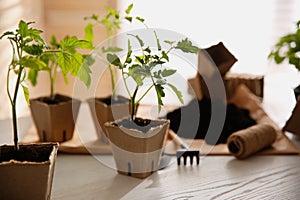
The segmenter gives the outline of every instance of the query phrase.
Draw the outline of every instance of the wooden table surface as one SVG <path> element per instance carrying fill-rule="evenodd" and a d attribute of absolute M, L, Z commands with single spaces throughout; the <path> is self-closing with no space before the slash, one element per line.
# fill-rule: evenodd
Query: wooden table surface
<path fill-rule="evenodd" d="M 54 180 L 52 191 L 52 199 L 72 200 L 77 199 L 126 199 L 130 200 L 135 199 L 299 199 L 300 195 L 300 156 L 255 156 L 243 161 L 239 161 L 232 157 L 225 157 L 215 156 L 202 158 L 200 166 L 177 166 L 175 163 L 143 180 L 117 174 L 115 170 L 109 168 L 102 164 L 92 156 L 82 155 L 59 155 L 55 171 Z M 111 156 L 107 156 L 107 160 L 112 159 Z"/>
<path fill-rule="evenodd" d="M 52 195 L 52 199 L 60 200 L 77 199 L 126 199 L 130 200 L 137 199 L 172 199 L 176 200 L 191 199 L 274 199 L 300 199 L 300 155 L 278 156 L 253 156 L 245 160 L 238 160 L 231 156 L 207 156 L 201 158 L 201 162 L 199 166 L 178 166 L 175 162 L 166 168 L 155 173 L 149 177 L 143 180 L 117 174 L 115 170 L 107 167 L 108 163 L 114 162 L 112 156 L 71 155 L 59 154 L 54 179 Z M 287 94 L 269 92 L 268 85 L 284 92 L 289 91 L 279 82 L 272 82 L 271 84 L 267 78 L 265 89 L 265 97 L 263 103 L 265 110 L 275 122 L 282 126 L 289 116 L 295 100 L 290 100 L 293 98 L 292 93 Z M 287 134 L 300 149 L 300 139 L 288 133 Z M 92 125 L 84 124 L 84 129 L 90 128 Z M 276 93 L 279 97 L 273 97 Z"/>

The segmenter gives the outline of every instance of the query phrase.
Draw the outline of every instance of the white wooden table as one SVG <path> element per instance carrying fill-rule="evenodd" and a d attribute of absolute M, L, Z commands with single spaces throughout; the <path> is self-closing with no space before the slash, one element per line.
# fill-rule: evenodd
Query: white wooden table
<path fill-rule="evenodd" d="M 300 156 L 255 156 L 243 161 L 236 160 L 232 157 L 205 157 L 199 166 L 182 166 L 178 167 L 175 163 L 166 169 L 158 171 L 146 179 L 142 180 L 117 174 L 116 171 L 105 166 L 91 156 L 81 155 L 59 155 L 55 173 L 52 194 L 52 199 L 72 200 L 77 199 L 142 199 L 299 199 L 300 195 Z M 107 159 L 112 159 L 109 155 Z"/>
<path fill-rule="evenodd" d="M 89 199 L 126 199 L 130 200 L 137 199 L 174 199 L 178 200 L 189 199 L 274 199 L 300 199 L 300 155 L 280 156 L 253 156 L 250 158 L 242 161 L 238 160 L 231 156 L 207 156 L 202 158 L 199 166 L 179 166 L 175 163 L 143 180 L 117 174 L 115 170 L 103 165 L 97 158 L 90 155 L 65 155 L 59 154 L 55 172 L 52 195 L 52 199 L 60 200 Z M 283 95 L 279 90 L 283 92 L 288 91 L 288 88 L 282 86 L 281 82 L 273 82 L 271 83 L 266 80 L 265 95 L 263 106 L 273 120 L 282 127 L 289 114 L 284 111 L 290 112 L 293 107 L 292 94 Z M 300 149 L 300 139 L 288 134 L 288 135 Z M 111 156 L 102 157 L 102 162 L 107 163 L 113 160 Z M 275 88 L 279 93 L 273 93 L 268 90 L 268 86 Z M 84 128 L 92 127 L 93 125 L 88 125 L 86 120 Z M 273 96 L 278 94 L 278 98 Z"/>

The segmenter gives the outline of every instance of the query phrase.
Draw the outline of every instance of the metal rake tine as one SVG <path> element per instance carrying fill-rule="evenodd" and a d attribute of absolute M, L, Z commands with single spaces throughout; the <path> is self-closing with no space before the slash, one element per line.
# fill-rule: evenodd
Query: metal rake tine
<path fill-rule="evenodd" d="M 187 144 L 178 137 L 176 133 L 175 133 L 170 129 L 168 133 L 171 138 L 173 139 L 176 144 L 180 145 L 183 149 L 177 150 L 176 157 L 177 155 L 177 165 L 180 165 L 181 163 L 181 157 L 183 157 L 183 161 L 185 166 L 187 162 L 187 157 L 191 158 L 190 159 L 190 164 L 193 165 L 193 161 L 194 157 L 196 157 L 196 161 L 197 165 L 199 165 L 200 159 L 200 152 L 196 150 L 191 150 Z"/>
<path fill-rule="evenodd" d="M 187 163 L 187 158 L 191 159 L 190 160 L 190 164 L 193 165 L 193 160 L 196 159 L 196 162 L 198 166 L 200 161 L 200 156 L 199 151 L 195 150 L 191 150 L 181 149 L 179 150 L 177 150 L 176 154 L 177 160 L 177 164 L 180 165 L 181 163 L 181 159 L 183 159 L 183 164 L 186 165 Z"/>

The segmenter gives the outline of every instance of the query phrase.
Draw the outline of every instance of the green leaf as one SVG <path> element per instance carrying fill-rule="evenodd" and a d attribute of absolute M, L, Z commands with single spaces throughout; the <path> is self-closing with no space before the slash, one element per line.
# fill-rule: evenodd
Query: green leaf
<path fill-rule="evenodd" d="M 54 63 L 56 62 L 56 54 L 54 53 L 45 53 L 41 55 L 40 58 L 40 59 L 48 65 L 50 65 L 50 61 Z"/>
<path fill-rule="evenodd" d="M 137 15 L 136 19 L 141 22 L 144 23 L 145 19 L 142 18 L 138 16 Z"/>
<path fill-rule="evenodd" d="M 87 48 L 91 45 L 90 44 L 89 42 L 84 40 L 80 40 L 76 37 L 75 36 L 69 37 L 71 36 L 67 36 L 61 41 L 60 42 L 61 48 L 64 50 L 68 50 L 76 48 Z"/>
<path fill-rule="evenodd" d="M 169 58 L 165 51 L 162 51 L 162 58 L 168 61 L 169 61 Z"/>
<path fill-rule="evenodd" d="M 168 86 L 173 90 L 180 102 L 182 105 L 184 103 L 183 96 L 181 92 L 182 91 L 180 91 L 173 85 L 169 83 L 168 82 Z"/>
<path fill-rule="evenodd" d="M 14 32 L 10 31 L 6 31 L 8 32 L 3 33 L 0 38 L 1 39 L 6 36 L 13 35 L 14 35 Z"/>
<path fill-rule="evenodd" d="M 132 61 L 131 55 L 132 53 L 131 47 L 132 49 L 130 42 L 130 40 L 128 40 L 127 51 L 126 59 L 125 60 L 124 67 L 126 67 L 126 64 L 130 64 Z"/>
<path fill-rule="evenodd" d="M 21 19 L 18 25 L 18 31 L 17 29 L 18 33 L 22 36 L 20 37 L 26 38 L 24 37 L 28 36 L 28 24 L 22 20 Z"/>
<path fill-rule="evenodd" d="M 41 33 L 43 33 L 43 31 L 37 29 L 33 29 L 31 28 L 29 29 L 28 30 L 28 36 L 32 38 L 34 40 L 40 44 L 46 45 L 45 44 L 45 43 L 41 36 Z"/>
<path fill-rule="evenodd" d="M 135 56 L 137 62 L 141 64 L 144 64 L 143 56 Z"/>
<path fill-rule="evenodd" d="M 186 37 L 186 39 L 179 41 L 175 47 L 175 49 L 179 49 L 184 52 L 189 53 L 198 53 L 200 49 L 196 46 L 193 46 L 191 41 L 189 41 Z"/>
<path fill-rule="evenodd" d="M 135 37 L 138 41 L 141 47 L 145 46 L 144 45 L 144 42 L 143 41 L 138 35 L 128 34 L 129 35 Z"/>
<path fill-rule="evenodd" d="M 151 74 L 152 73 L 148 70 L 144 68 L 141 67 L 137 69 L 133 72 L 135 73 L 142 76 L 150 76 Z"/>
<path fill-rule="evenodd" d="M 99 17 L 98 15 L 94 14 L 93 14 L 90 16 L 84 17 L 84 20 L 91 20 L 98 21 Z"/>
<path fill-rule="evenodd" d="M 146 52 L 149 54 L 151 53 L 151 49 L 148 47 L 142 50 Z"/>
<path fill-rule="evenodd" d="M 20 65 L 23 65 L 25 67 L 36 70 L 47 70 L 48 68 L 48 66 L 40 59 L 36 57 L 27 56 L 23 56 L 19 62 L 20 62 Z"/>
<path fill-rule="evenodd" d="M 107 61 L 111 64 L 120 68 L 122 68 L 122 64 L 118 56 L 117 55 L 108 53 L 107 56 Z"/>
<path fill-rule="evenodd" d="M 71 57 L 68 53 L 64 52 L 57 52 L 56 55 L 57 55 L 57 59 L 56 61 L 58 65 L 61 69 L 63 74 L 64 75 L 68 74 L 73 66 L 72 65 L 73 62 Z"/>
<path fill-rule="evenodd" d="M 126 16 L 125 19 L 130 22 L 132 22 L 132 17 L 130 16 Z"/>
<path fill-rule="evenodd" d="M 159 38 L 158 37 L 156 31 L 154 31 L 154 34 L 155 36 L 158 49 L 159 52 L 162 48 L 160 44 Z"/>
<path fill-rule="evenodd" d="M 171 45 L 171 46 L 176 42 L 174 41 L 164 40 L 165 43 Z"/>
<path fill-rule="evenodd" d="M 128 38 L 127 51 L 128 52 L 132 52 L 132 49 L 131 44 L 129 39 Z M 127 53 L 127 55 L 128 55 L 128 54 Z"/>
<path fill-rule="evenodd" d="M 57 55 L 57 60 L 58 61 L 56 61 L 59 67 L 61 68 L 63 75 L 68 75 L 66 74 L 71 73 L 76 76 L 78 71 L 81 66 L 83 62 L 83 57 L 81 54 L 77 53 L 69 54 L 71 53 L 63 52 L 59 52 L 55 54 Z"/>
<path fill-rule="evenodd" d="M 102 53 L 106 53 L 110 52 L 111 53 L 123 51 L 123 49 L 119 47 L 107 47 L 109 48 L 102 47 L 101 51 L 102 49 Z"/>
<path fill-rule="evenodd" d="M 21 84 L 21 85 L 23 89 L 24 96 L 27 103 L 28 104 L 30 104 L 30 98 L 29 91 L 28 87 L 23 84 Z"/>
<path fill-rule="evenodd" d="M 84 39 L 89 42 L 92 43 L 93 43 L 94 39 L 93 26 L 94 25 L 90 23 L 86 25 L 85 30 L 84 28 L 85 34 Z"/>
<path fill-rule="evenodd" d="M 156 84 L 163 85 L 165 85 L 167 83 L 165 79 L 159 78 L 160 79 L 156 80 Z"/>
<path fill-rule="evenodd" d="M 83 63 L 84 59 L 82 55 L 83 54 L 81 54 L 77 52 L 75 53 L 70 56 L 72 64 L 71 62 L 71 64 L 70 69 L 69 67 L 71 73 L 76 76 L 78 75 L 78 72 Z"/>
<path fill-rule="evenodd" d="M 37 83 L 38 71 L 33 69 L 30 69 L 28 75 L 28 79 L 33 86 L 35 86 Z"/>
<path fill-rule="evenodd" d="M 90 67 L 94 62 L 95 61 L 91 56 L 87 56 L 84 61 L 79 70 L 78 69 L 78 73 L 77 75 L 82 82 L 88 87 L 91 85 L 91 72 Z"/>
<path fill-rule="evenodd" d="M 161 73 L 162 76 L 165 77 L 173 75 L 175 72 L 176 74 L 176 70 L 174 69 L 164 69 Z"/>
<path fill-rule="evenodd" d="M 127 15 L 130 14 L 131 11 L 133 7 L 133 4 L 130 4 L 125 11 L 125 12 Z"/>
<path fill-rule="evenodd" d="M 300 59 L 295 56 L 291 56 L 289 59 L 289 64 L 291 64 L 295 66 L 299 66 L 300 64 Z"/>
<path fill-rule="evenodd" d="M 34 45 L 28 46 L 24 46 L 23 49 L 26 53 L 33 55 L 40 55 L 42 54 L 44 50 L 44 46 L 38 45 L 32 44 Z"/>
<path fill-rule="evenodd" d="M 280 56 L 278 52 L 274 54 L 274 59 L 277 64 L 279 64 L 283 62 L 285 58 L 285 57 Z"/>
<path fill-rule="evenodd" d="M 162 99 L 164 97 L 165 97 L 164 89 L 161 85 L 157 84 L 156 86 L 155 84 L 155 89 L 157 94 L 158 106 L 159 113 L 161 110 L 161 106 L 164 105 Z"/>
<path fill-rule="evenodd" d="M 60 46 L 56 39 L 57 38 L 53 35 L 52 35 L 50 40 L 50 44 L 55 47 L 58 48 Z"/>
<path fill-rule="evenodd" d="M 154 61 L 150 63 L 152 67 L 153 66 L 160 65 L 166 63 L 164 61 L 158 60 L 156 61 Z"/>
<path fill-rule="evenodd" d="M 132 77 L 138 86 L 142 86 L 143 85 L 143 81 L 142 76 L 144 76 L 139 73 L 136 72 L 142 67 L 139 65 L 131 65 L 133 66 L 129 67 L 128 71 L 128 75 Z"/>

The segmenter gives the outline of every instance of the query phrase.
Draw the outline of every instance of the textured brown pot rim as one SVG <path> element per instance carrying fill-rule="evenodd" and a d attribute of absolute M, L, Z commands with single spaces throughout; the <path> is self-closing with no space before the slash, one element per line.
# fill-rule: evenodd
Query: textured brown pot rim
<path fill-rule="evenodd" d="M 122 103 L 117 103 L 111 104 L 109 105 L 103 102 L 102 100 L 107 98 L 111 98 L 113 96 L 109 95 L 109 96 L 103 97 L 92 97 L 87 99 L 86 102 L 90 103 L 89 104 L 93 103 L 96 104 L 96 103 L 101 104 L 105 107 L 110 107 L 118 105 L 128 104 L 129 106 L 129 101 L 131 100 L 123 96 L 119 96 L 122 97 L 128 100 L 128 102 L 124 103 L 126 102 Z"/>
<path fill-rule="evenodd" d="M 50 96 L 42 96 L 30 99 L 30 102 L 33 101 L 39 104 L 51 107 L 54 107 L 63 105 L 71 103 L 81 103 L 81 100 L 71 97 L 72 96 L 62 95 L 57 93 L 54 95 L 57 95 L 65 97 L 70 98 L 70 100 L 62 102 L 60 102 L 56 104 L 49 104 L 42 101 L 41 100 L 42 98 L 46 98 Z"/>
<path fill-rule="evenodd" d="M 152 121 L 163 122 L 161 125 L 151 127 L 146 133 L 143 132 L 138 129 L 134 128 L 129 128 L 122 126 L 117 126 L 113 124 L 116 123 L 120 121 L 125 120 L 130 118 L 130 116 L 128 117 L 126 117 L 113 121 L 106 122 L 104 125 L 105 127 L 108 126 L 114 128 L 118 128 L 120 129 L 127 134 L 133 137 L 137 137 L 136 135 L 132 134 L 131 133 L 131 132 L 135 132 L 144 137 L 138 137 L 141 138 L 146 138 L 154 136 L 156 133 L 158 131 L 166 125 L 166 123 L 170 123 L 170 120 L 166 119 L 149 119 L 150 120 Z M 148 119 L 148 118 L 142 118 L 144 119 Z"/>
<path fill-rule="evenodd" d="M 40 143 L 33 143 L 19 144 L 19 146 L 30 146 L 34 147 L 41 146 L 52 146 L 52 150 L 50 154 L 49 155 L 49 159 L 45 161 L 40 162 L 24 161 L 19 161 L 12 159 L 9 161 L 0 162 L 0 166 L 3 165 L 15 164 L 22 165 L 26 164 L 29 165 L 35 165 L 50 164 L 51 160 L 51 157 L 55 157 L 55 154 L 56 156 L 58 150 L 59 144 L 58 142 L 42 142 Z M 0 149 L 3 147 L 12 147 L 15 145 L 7 144 L 2 144 L 4 145 L 0 145 Z"/>

